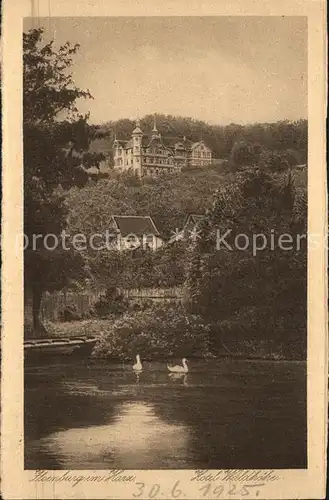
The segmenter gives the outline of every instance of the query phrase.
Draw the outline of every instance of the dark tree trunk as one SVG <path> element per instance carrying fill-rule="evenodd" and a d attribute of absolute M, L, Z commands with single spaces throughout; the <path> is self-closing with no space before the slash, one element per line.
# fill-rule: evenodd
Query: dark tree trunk
<path fill-rule="evenodd" d="M 32 289 L 32 306 L 33 324 L 33 328 L 34 336 L 38 336 L 40 334 L 44 334 L 46 331 L 40 319 L 40 312 L 42 296 L 42 289 L 35 285 Z"/>

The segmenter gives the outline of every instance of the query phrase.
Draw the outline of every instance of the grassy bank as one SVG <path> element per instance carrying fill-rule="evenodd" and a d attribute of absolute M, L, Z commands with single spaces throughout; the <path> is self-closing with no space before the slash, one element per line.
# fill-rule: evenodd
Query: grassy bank
<path fill-rule="evenodd" d="M 126 314 L 119 318 L 95 319 L 62 323 L 50 323 L 46 324 L 49 337 L 68 338 L 83 335 L 96 335 L 99 339 L 92 356 L 101 359 L 132 359 L 138 352 L 146 359 L 161 359 L 173 357 L 207 358 L 216 357 L 228 357 L 246 359 L 277 360 L 294 359 L 290 356 L 285 355 L 284 349 L 272 340 L 264 340 L 258 341 L 247 339 L 237 342 L 234 338 L 213 350 L 209 343 L 209 337 L 210 325 L 201 326 L 196 318 L 186 316 L 184 320 L 180 317 L 176 321 L 176 329 L 172 323 L 171 329 L 168 329 L 168 320 L 161 322 L 151 313 L 145 318 L 145 312 L 133 315 Z M 146 320 L 141 323 L 141 316 Z"/>
<path fill-rule="evenodd" d="M 114 319 L 87 319 L 89 320 L 84 320 L 68 322 L 58 322 L 54 323 L 50 322 L 44 323 L 47 331 L 47 336 L 52 337 L 65 338 L 69 338 L 83 335 L 87 335 L 100 336 L 104 334 L 109 331 L 113 326 Z"/>

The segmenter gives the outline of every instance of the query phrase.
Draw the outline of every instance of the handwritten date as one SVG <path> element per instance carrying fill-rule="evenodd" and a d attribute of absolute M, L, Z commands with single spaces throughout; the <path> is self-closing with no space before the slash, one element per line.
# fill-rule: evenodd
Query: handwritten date
<path fill-rule="evenodd" d="M 266 484 L 247 484 L 231 485 L 223 484 L 215 485 L 209 482 L 205 484 L 197 490 L 199 493 L 198 497 L 204 498 L 217 499 L 229 496 L 240 498 L 241 497 L 246 497 L 252 494 L 257 497 L 260 492 L 260 488 Z M 134 498 L 139 498 L 157 499 L 161 498 L 169 500 L 170 499 L 180 499 L 186 497 L 186 494 L 180 486 L 180 482 L 178 479 L 170 490 L 163 491 L 160 484 L 147 485 L 142 482 L 136 482 L 137 491 L 133 495 Z"/>

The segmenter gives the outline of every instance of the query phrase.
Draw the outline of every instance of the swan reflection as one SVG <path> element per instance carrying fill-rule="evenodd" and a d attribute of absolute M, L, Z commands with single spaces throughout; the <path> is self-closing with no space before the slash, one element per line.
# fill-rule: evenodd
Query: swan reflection
<path fill-rule="evenodd" d="M 169 373 L 168 376 L 172 381 L 182 381 L 182 382 L 184 386 L 188 386 L 187 382 L 188 376 L 186 373 Z"/>

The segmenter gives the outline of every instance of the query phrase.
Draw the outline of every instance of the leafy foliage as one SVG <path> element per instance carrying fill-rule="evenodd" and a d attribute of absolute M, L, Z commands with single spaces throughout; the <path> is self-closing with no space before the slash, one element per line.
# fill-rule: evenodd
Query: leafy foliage
<path fill-rule="evenodd" d="M 252 149 L 245 141 L 239 141 L 241 142 L 236 142 L 233 146 L 231 152 L 231 159 L 234 165 L 235 164 L 241 166 L 252 165 L 255 161 L 255 160 Z"/>
<path fill-rule="evenodd" d="M 155 306 L 141 311 L 126 314 L 115 321 L 110 330 L 106 332 L 100 337 L 98 345 L 95 350 L 94 355 L 100 357 L 131 358 L 142 351 L 144 358 L 150 356 L 154 359 L 158 357 L 165 359 L 172 356 L 209 355 L 208 346 L 208 336 L 210 325 L 204 323 L 201 318 L 196 315 L 188 313 L 183 306 L 161 305 Z"/>
<path fill-rule="evenodd" d="M 202 239 L 197 242 L 191 257 L 187 283 L 189 292 L 191 310 L 212 322 L 214 326 L 212 333 L 212 346 L 234 337 L 240 340 L 271 339 L 283 344 L 289 355 L 304 356 L 306 352 L 306 319 L 307 261 L 306 238 L 298 240 L 300 234 L 306 235 L 306 201 L 304 192 L 296 192 L 291 174 L 275 180 L 262 170 L 248 170 L 238 176 L 234 185 L 220 189 L 212 208 L 201 225 Z M 251 243 L 255 235 L 259 235 L 258 247 L 264 245 L 262 234 L 267 238 L 267 246 L 255 253 L 255 248 Z M 285 245 L 286 249 L 278 244 L 278 238 L 283 234 L 290 235 L 289 246 Z M 218 236 L 226 234 L 230 230 L 225 244 L 219 244 Z M 274 246 L 271 239 L 274 235 L 276 239 Z M 245 247 L 247 241 L 249 246 Z"/>
<path fill-rule="evenodd" d="M 90 256 L 86 257 L 90 271 L 96 280 L 98 284 L 107 287 L 136 288 L 146 288 L 155 287 L 168 288 L 182 285 L 185 281 L 186 253 L 186 246 L 178 241 L 176 244 L 164 247 L 154 252 L 150 250 L 137 249 L 133 251 L 128 250 L 120 252 L 114 250 L 110 251 L 97 251 Z"/>
<path fill-rule="evenodd" d="M 200 169 L 189 172 L 184 172 L 178 175 L 166 176 L 155 179 L 148 179 L 142 182 L 133 176 L 111 173 L 108 179 L 101 180 L 96 183 L 91 181 L 82 189 L 72 188 L 68 195 L 68 201 L 70 209 L 69 222 L 69 230 L 73 233 L 82 232 L 87 235 L 93 232 L 104 233 L 108 228 L 109 216 L 114 214 L 123 215 L 151 215 L 163 237 L 170 238 L 175 229 L 181 229 L 188 213 L 204 213 L 205 209 L 211 206 L 213 193 L 220 185 L 228 183 L 234 178 L 233 174 L 224 174 L 214 169 Z"/>
<path fill-rule="evenodd" d="M 79 114 L 75 102 L 81 98 L 91 98 L 89 92 L 76 88 L 68 69 L 79 46 L 66 43 L 56 51 L 53 46 L 53 42 L 42 44 L 43 29 L 34 29 L 23 35 L 23 56 L 24 72 L 23 95 L 24 171 L 24 231 L 29 243 L 25 256 L 25 287 L 32 290 L 34 330 L 42 330 L 39 319 L 40 304 L 43 291 L 60 287 L 68 283 L 69 277 L 81 270 L 81 257 L 72 252 L 50 251 L 46 250 L 40 237 L 36 244 L 33 235 L 45 236 L 51 232 L 57 237 L 66 225 L 67 213 L 63 190 L 74 186 L 84 186 L 88 177 L 83 167 L 101 159 L 99 154 L 94 159 L 89 150 L 90 144 L 100 132 L 87 124 L 87 117 Z"/>
<path fill-rule="evenodd" d="M 106 317 L 112 314 L 116 315 L 120 315 L 126 310 L 128 306 L 127 302 L 124 298 L 123 294 L 119 292 L 117 288 L 111 287 L 112 288 L 107 288 L 106 292 L 100 296 L 99 300 L 95 303 L 94 307 L 95 311 L 99 317 Z"/>
<path fill-rule="evenodd" d="M 198 141 L 202 138 L 211 148 L 215 158 L 229 158 L 234 144 L 242 142 L 252 149 L 256 148 L 256 157 L 259 146 L 267 150 L 281 152 L 289 150 L 296 151 L 300 154 L 300 161 L 305 164 L 307 160 L 307 120 L 300 120 L 292 122 L 287 120 L 274 123 L 260 123 L 246 125 L 230 124 L 225 126 L 219 125 L 210 125 L 202 121 L 187 117 L 158 114 L 156 116 L 158 131 L 165 137 L 187 138 L 192 141 Z M 108 137 L 93 142 L 91 150 L 110 155 L 115 134 L 120 139 L 129 140 L 135 123 L 130 120 L 124 119 L 112 122 L 108 122 L 99 126 L 99 130 L 106 133 Z M 141 119 L 141 129 L 147 133 L 153 128 L 153 115 L 148 115 Z"/>

